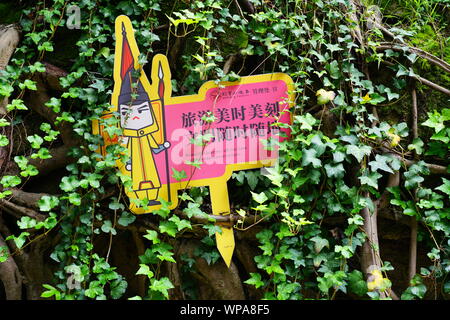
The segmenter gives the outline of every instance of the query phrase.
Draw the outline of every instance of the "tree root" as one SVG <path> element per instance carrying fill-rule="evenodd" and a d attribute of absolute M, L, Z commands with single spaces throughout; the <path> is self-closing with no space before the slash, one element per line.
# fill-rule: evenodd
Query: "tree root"
<path fill-rule="evenodd" d="M 203 300 L 219 299 L 220 300 L 241 300 L 245 299 L 244 291 L 242 285 L 236 265 L 232 261 L 229 269 L 222 260 L 220 260 L 209 266 L 205 259 L 195 256 L 194 253 L 195 249 L 200 245 L 200 241 L 196 240 L 185 240 L 180 244 L 179 255 L 185 254 L 190 258 L 195 260 L 195 269 L 191 270 L 191 274 L 194 279 L 197 280 L 199 291 L 199 295 L 198 299 Z"/>
<path fill-rule="evenodd" d="M 0 281 L 2 282 L 5 289 L 6 297 L 7 300 L 20 300 L 22 297 L 22 276 L 19 271 L 18 267 L 15 261 L 12 256 L 9 256 L 7 260 L 1 263 L 0 264 Z M 8 248 L 1 234 L 0 236 L 0 248 L 3 247 Z M 8 252 L 9 255 L 9 249 Z"/>

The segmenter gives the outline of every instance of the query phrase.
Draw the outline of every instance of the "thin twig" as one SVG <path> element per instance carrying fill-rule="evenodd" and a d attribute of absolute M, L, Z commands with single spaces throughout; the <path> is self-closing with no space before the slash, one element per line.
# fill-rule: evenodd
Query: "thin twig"
<path fill-rule="evenodd" d="M 417 257 L 417 236 L 418 226 L 417 219 L 414 215 L 411 218 L 410 240 L 409 261 L 408 275 L 410 281 L 416 273 Z M 412 135 L 413 139 L 418 138 L 417 115 L 418 115 L 417 106 L 417 93 L 415 87 L 411 90 L 412 100 L 412 116 L 413 120 L 412 127 Z M 414 199 L 417 204 L 416 190 L 414 190 Z"/>

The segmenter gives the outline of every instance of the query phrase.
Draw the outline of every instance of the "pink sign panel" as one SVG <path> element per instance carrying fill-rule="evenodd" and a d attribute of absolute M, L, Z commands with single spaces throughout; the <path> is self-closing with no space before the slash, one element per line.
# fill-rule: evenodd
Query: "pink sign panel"
<path fill-rule="evenodd" d="M 168 162 L 164 153 L 156 154 L 154 158 L 162 184 L 166 184 L 168 175 L 164 172 L 167 160 L 169 167 L 180 171 L 185 170 L 187 177 L 181 181 L 203 180 L 220 177 L 225 174 L 227 165 L 246 164 L 269 164 L 278 157 L 277 147 L 273 140 L 280 141 L 280 131 L 284 131 L 288 135 L 287 130 L 278 128 L 277 123 L 290 123 L 290 115 L 288 111 L 288 89 L 286 83 L 281 80 L 259 82 L 228 86 L 221 88 L 211 88 L 207 90 L 204 100 L 165 106 L 166 130 L 166 136 L 171 146 L 168 151 L 169 155 Z M 171 184 L 177 182 L 171 172 L 170 177 Z M 215 117 L 213 122 L 206 121 L 211 114 Z"/>

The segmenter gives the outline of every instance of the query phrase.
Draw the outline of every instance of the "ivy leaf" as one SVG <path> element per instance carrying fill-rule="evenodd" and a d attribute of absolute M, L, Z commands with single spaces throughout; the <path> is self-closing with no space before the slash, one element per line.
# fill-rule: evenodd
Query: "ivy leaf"
<path fill-rule="evenodd" d="M 3 119 L 0 119 L 0 127 L 10 126 L 11 123 L 5 119 L 1 118 Z"/>
<path fill-rule="evenodd" d="M 348 145 L 346 149 L 346 154 L 353 155 L 357 160 L 359 164 L 362 160 L 363 160 L 364 156 L 369 156 L 372 150 L 370 146 L 364 145 L 360 146 L 352 145 Z"/>
<path fill-rule="evenodd" d="M 285 273 L 283 269 L 282 269 L 280 265 L 274 262 L 269 266 L 265 268 L 265 270 L 269 275 L 273 273 L 279 274 L 283 274 Z"/>
<path fill-rule="evenodd" d="M 166 261 L 174 263 L 176 263 L 176 260 L 172 257 L 173 255 L 173 253 L 169 251 L 165 251 L 158 255 L 157 254 L 157 258 L 161 261 Z"/>
<path fill-rule="evenodd" d="M 120 279 L 113 281 L 110 286 L 111 290 L 110 294 L 113 299 L 117 299 L 121 298 L 126 291 L 128 285 L 127 281 Z"/>
<path fill-rule="evenodd" d="M 412 143 L 408 145 L 408 150 L 415 150 L 416 153 L 420 155 L 421 154 L 423 153 L 423 148 L 424 144 L 422 140 L 419 138 L 415 138 L 412 142 Z"/>
<path fill-rule="evenodd" d="M 27 232 L 23 232 L 17 237 L 13 235 L 9 236 L 4 240 L 13 240 L 18 249 L 21 249 L 25 243 L 27 239 L 27 235 L 28 236 L 31 234 Z"/>
<path fill-rule="evenodd" d="M 263 255 L 267 256 L 271 256 L 272 254 L 272 252 L 275 247 L 273 243 L 269 242 L 264 242 L 262 245 L 258 246 L 262 251 L 263 249 Z"/>
<path fill-rule="evenodd" d="M 5 246 L 0 246 L 0 263 L 2 263 L 6 261 L 7 259 L 8 261 L 9 256 L 9 252 L 7 247 Z"/>
<path fill-rule="evenodd" d="M 195 200 L 189 195 L 185 192 L 184 192 L 179 196 L 180 200 L 184 201 L 188 201 L 195 202 Z"/>
<path fill-rule="evenodd" d="M 279 187 L 282 187 L 282 181 L 284 178 L 282 174 L 280 174 L 279 170 L 276 168 L 266 167 L 268 168 L 265 168 L 266 173 L 263 175 L 266 176 L 271 182 L 271 183 Z"/>
<path fill-rule="evenodd" d="M 112 223 L 110 220 L 106 220 L 101 227 L 101 230 L 106 233 L 111 233 L 112 235 L 116 235 L 117 231 L 113 228 Z"/>
<path fill-rule="evenodd" d="M 272 231 L 268 229 L 265 229 L 260 232 L 256 234 L 256 238 L 260 241 L 260 243 L 270 242 L 273 235 L 273 233 Z"/>
<path fill-rule="evenodd" d="M 13 99 L 11 103 L 6 106 L 6 109 L 8 112 L 14 110 L 28 110 L 28 109 L 25 105 L 23 101 L 24 100 L 18 99 Z"/>
<path fill-rule="evenodd" d="M 127 226 L 133 223 L 136 219 L 135 215 L 126 211 L 125 211 L 123 212 L 122 212 L 121 216 L 118 221 L 119 225 L 126 226 Z"/>
<path fill-rule="evenodd" d="M 40 210 L 46 212 L 50 211 L 59 204 L 59 200 L 58 197 L 54 196 L 44 196 L 38 201 L 37 205 L 38 204 Z"/>
<path fill-rule="evenodd" d="M 23 216 L 17 223 L 20 229 L 26 229 L 33 228 L 36 226 L 37 222 L 36 220 L 29 217 L 27 216 Z"/>
<path fill-rule="evenodd" d="M 315 168 L 318 168 L 322 166 L 321 160 L 316 157 L 317 153 L 318 152 L 314 149 L 307 149 L 303 151 L 302 158 L 302 166 L 306 166 L 310 164 Z"/>
<path fill-rule="evenodd" d="M 311 139 L 311 144 L 313 149 L 316 150 L 316 157 L 319 157 L 325 152 L 327 144 L 323 143 L 320 135 L 316 134 Z"/>
<path fill-rule="evenodd" d="M 3 147 L 8 145 L 9 143 L 9 139 L 7 138 L 8 137 L 2 134 L 0 134 L 0 147 Z"/>
<path fill-rule="evenodd" d="M 367 292 L 368 291 L 367 284 L 363 277 L 363 274 L 358 270 L 354 270 L 348 274 L 348 282 L 350 291 L 351 291 L 359 296 L 364 296 Z"/>
<path fill-rule="evenodd" d="M 366 173 L 362 176 L 358 177 L 358 178 L 360 181 L 361 185 L 367 185 L 372 187 L 376 189 L 378 189 L 378 179 L 382 177 L 382 175 L 377 172 L 368 172 L 370 173 Z"/>
<path fill-rule="evenodd" d="M 406 137 L 409 135 L 409 131 L 408 124 L 404 123 L 406 122 L 400 122 L 402 123 L 395 124 L 392 129 L 393 129 L 393 132 L 390 129 L 391 133 L 396 133 L 402 137 Z"/>
<path fill-rule="evenodd" d="M 335 151 L 334 153 L 333 151 L 333 161 L 336 163 L 340 163 L 344 161 L 345 159 L 345 155 L 344 153 L 339 151 Z"/>
<path fill-rule="evenodd" d="M 373 105 L 379 104 L 380 103 L 386 100 L 386 98 L 377 93 L 373 93 L 372 95 L 371 93 L 370 100 L 368 102 Z"/>
<path fill-rule="evenodd" d="M 177 181 L 180 181 L 187 178 L 187 176 L 185 170 L 183 170 L 179 171 L 174 168 L 172 168 L 173 173 L 172 177 Z"/>
<path fill-rule="evenodd" d="M 60 109 L 61 105 L 61 100 L 57 98 L 53 97 L 50 100 L 45 103 L 45 107 L 46 106 L 54 111 L 52 112 L 58 113 L 62 110 Z"/>
<path fill-rule="evenodd" d="M 101 175 L 93 173 L 88 175 L 87 180 L 92 188 L 99 188 L 100 186 L 100 180 L 102 177 Z"/>
<path fill-rule="evenodd" d="M 38 45 L 38 50 L 41 51 L 45 51 L 52 52 L 54 49 L 52 43 L 48 41 L 43 42 L 42 44 Z"/>
<path fill-rule="evenodd" d="M 268 198 L 264 192 L 258 193 L 251 192 L 253 200 L 260 204 L 264 203 Z"/>
<path fill-rule="evenodd" d="M 44 298 L 49 298 L 53 296 L 55 296 L 55 300 L 60 300 L 61 298 L 61 294 L 59 291 L 59 290 L 52 286 L 47 284 L 43 284 L 43 287 L 48 290 L 42 292 L 41 297 Z"/>
<path fill-rule="evenodd" d="M 316 123 L 318 121 L 309 113 L 305 114 L 307 115 L 298 116 L 294 116 L 295 121 L 301 124 L 300 129 L 302 130 L 311 131 Z"/>
<path fill-rule="evenodd" d="M 428 115 L 428 119 L 424 122 L 423 121 L 422 126 L 426 126 L 434 129 L 436 134 L 437 133 L 445 128 L 445 123 L 444 125 L 445 120 L 448 120 L 444 115 L 435 110 L 433 113 L 428 112 L 427 115 Z"/>
<path fill-rule="evenodd" d="M 185 164 L 188 165 L 192 166 L 198 169 L 202 168 L 201 167 L 202 161 L 185 161 Z"/>
<path fill-rule="evenodd" d="M 317 236 L 310 239 L 310 240 L 314 242 L 314 249 L 316 253 L 320 253 L 320 252 L 324 247 L 328 247 L 329 249 L 329 242 L 327 239 Z"/>
<path fill-rule="evenodd" d="M 384 85 L 380 85 L 376 87 L 380 90 L 381 93 L 386 93 L 389 101 L 394 100 L 392 99 L 397 99 L 399 98 L 399 94 L 392 92 L 390 88 L 384 86 Z"/>
<path fill-rule="evenodd" d="M 143 236 L 145 238 L 153 242 L 153 244 L 157 244 L 161 242 L 160 241 L 158 238 L 158 233 L 156 231 L 152 230 L 146 230 L 147 234 Z"/>
<path fill-rule="evenodd" d="M 79 181 L 77 177 L 75 176 L 66 176 L 62 178 L 60 185 L 59 185 L 62 190 L 68 192 L 75 190 L 79 185 Z"/>
<path fill-rule="evenodd" d="M 6 175 L 1 178 L 0 182 L 3 186 L 5 188 L 14 187 L 20 184 L 21 182 L 21 178 L 17 176 Z"/>
<path fill-rule="evenodd" d="M 253 190 L 255 189 L 258 183 L 258 173 L 257 173 L 253 171 L 247 171 L 246 173 L 245 171 L 245 176 L 249 185 L 250 189 Z"/>
<path fill-rule="evenodd" d="M 371 168 L 372 171 L 382 170 L 393 174 L 394 173 L 387 163 L 387 162 L 391 160 L 389 157 L 377 154 L 374 161 L 369 162 L 369 164 Z"/>
<path fill-rule="evenodd" d="M 450 139 L 450 128 L 448 125 L 447 128 L 444 130 L 442 130 L 432 135 L 430 139 L 443 142 L 445 144 L 449 143 Z"/>
<path fill-rule="evenodd" d="M 37 72 L 40 73 L 45 72 L 46 68 L 45 67 L 41 62 L 38 61 L 33 64 L 35 65 L 31 65 L 29 66 L 31 73 Z"/>
<path fill-rule="evenodd" d="M 326 171 L 328 177 L 342 178 L 344 176 L 345 172 L 345 170 L 341 162 L 340 164 L 334 165 L 326 164 L 324 167 Z"/>
<path fill-rule="evenodd" d="M 150 288 L 151 290 L 159 292 L 163 294 L 166 299 L 168 299 L 168 290 L 174 288 L 173 284 L 171 282 L 167 277 L 164 277 L 158 280 L 154 279 L 151 279 L 151 283 Z"/>
<path fill-rule="evenodd" d="M 172 237 L 175 237 L 177 232 L 177 226 L 174 222 L 170 221 L 161 221 L 159 225 L 159 229 L 161 233 L 165 233 Z"/>
<path fill-rule="evenodd" d="M 358 214 L 350 218 L 348 218 L 348 224 L 351 225 L 362 226 L 364 224 L 364 220 L 362 216 Z"/>
<path fill-rule="evenodd" d="M 351 258 L 353 256 L 353 252 L 352 248 L 348 246 L 344 246 L 336 245 L 335 248 L 335 252 L 337 253 L 341 253 L 342 256 L 347 259 Z"/>
<path fill-rule="evenodd" d="M 35 91 L 37 90 L 36 82 L 29 79 L 26 79 L 23 83 L 19 83 L 19 88 L 22 90 L 26 88 L 27 89 Z"/>
<path fill-rule="evenodd" d="M 125 209 L 124 205 L 117 200 L 118 199 L 114 197 L 110 203 L 109 202 L 109 206 L 108 204 L 109 209 L 114 210 L 123 210 Z"/>
<path fill-rule="evenodd" d="M 200 209 L 200 204 L 198 203 L 193 202 L 189 202 L 187 208 L 183 209 L 183 212 L 190 218 L 194 216 L 199 217 L 205 217 L 208 215 Z"/>
<path fill-rule="evenodd" d="M 441 177 L 443 184 L 436 188 L 436 190 L 439 190 L 446 194 L 450 197 L 450 180 L 449 180 L 445 178 Z"/>
<path fill-rule="evenodd" d="M 323 89 L 319 89 L 316 93 L 318 106 L 319 105 L 322 105 L 328 103 L 334 99 L 336 95 L 333 91 L 327 91 Z"/>
<path fill-rule="evenodd" d="M 157 245 L 153 246 L 152 252 L 153 250 L 156 254 L 157 252 L 157 258 L 161 261 L 167 261 L 171 262 L 176 263 L 176 262 L 173 257 L 174 253 L 171 251 L 173 248 L 172 246 L 167 243 L 164 243 L 164 242 Z"/>
<path fill-rule="evenodd" d="M 339 66 L 338 61 L 334 60 L 329 64 L 325 66 L 325 67 L 329 73 L 331 78 L 334 79 L 339 79 L 341 75 Z"/>
<path fill-rule="evenodd" d="M 222 232 L 222 230 L 220 226 L 213 224 L 205 224 L 207 225 L 203 225 L 203 228 L 207 230 L 208 232 L 209 237 L 211 237 L 217 233 L 221 234 Z"/>
<path fill-rule="evenodd" d="M 180 231 L 186 228 L 191 229 L 192 229 L 192 227 L 190 221 L 185 219 L 180 219 L 178 216 L 174 215 L 168 220 L 173 222 L 176 224 L 178 231 Z"/>
<path fill-rule="evenodd" d="M 426 175 L 430 173 L 428 168 L 423 161 L 419 161 L 411 166 L 404 174 L 405 180 L 405 188 L 410 189 L 416 188 L 419 184 L 425 180 L 422 176 L 422 175 Z"/>
<path fill-rule="evenodd" d="M 73 204 L 74 205 L 79 206 L 81 203 L 81 196 L 80 194 L 76 192 L 73 192 L 69 194 L 68 198 L 69 202 Z"/>
<path fill-rule="evenodd" d="M 47 148 L 40 148 L 37 153 L 35 153 L 31 154 L 31 158 L 34 159 L 38 158 L 41 159 L 47 159 L 52 158 L 52 156 Z"/>
<path fill-rule="evenodd" d="M 237 172 L 233 172 L 232 177 L 238 181 L 241 186 L 244 182 L 245 176 L 245 171 L 239 171 Z"/>
<path fill-rule="evenodd" d="M 254 285 L 256 289 L 260 288 L 260 287 L 264 286 L 264 283 L 261 278 L 261 274 L 257 273 L 250 273 L 250 275 L 251 277 L 245 281 L 243 282 L 250 285 Z"/>
<path fill-rule="evenodd" d="M 149 278 L 151 278 L 155 275 L 154 274 L 150 269 L 148 265 L 144 264 L 139 264 L 140 267 L 136 273 L 136 275 L 145 275 Z"/>
<path fill-rule="evenodd" d="M 170 203 L 166 201 L 163 199 L 158 199 L 161 201 L 162 205 L 161 209 L 155 210 L 151 213 L 161 216 L 163 218 L 167 218 L 170 213 L 170 208 L 169 210 Z"/>

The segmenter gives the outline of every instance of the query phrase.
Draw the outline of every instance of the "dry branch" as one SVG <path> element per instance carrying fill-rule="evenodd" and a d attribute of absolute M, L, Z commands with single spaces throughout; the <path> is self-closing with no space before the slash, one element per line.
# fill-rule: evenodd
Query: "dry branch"
<path fill-rule="evenodd" d="M 417 160 L 413 160 L 407 159 L 396 153 L 388 147 L 380 147 L 380 148 L 384 153 L 393 155 L 395 157 L 402 163 L 407 167 L 410 167 L 418 162 Z M 442 175 L 449 175 L 450 173 L 447 168 L 448 167 L 436 164 L 424 163 L 425 165 L 429 170 L 431 174 Z"/>
<path fill-rule="evenodd" d="M 40 175 L 46 175 L 53 171 L 64 167 L 74 161 L 70 156 L 69 158 L 68 153 L 72 145 L 62 145 L 62 146 L 55 148 L 49 150 L 49 152 L 52 157 L 48 159 L 29 159 L 29 163 L 35 166 L 38 170 Z"/>
<path fill-rule="evenodd" d="M 254 14 L 255 13 L 255 9 L 253 4 L 248 0 L 237 0 L 238 3 L 243 10 L 250 14 Z"/>
<path fill-rule="evenodd" d="M 6 26 L 0 26 L 0 70 L 4 70 L 8 64 L 10 59 L 20 40 L 20 36 L 19 32 L 14 25 L 10 25 Z M 0 115 L 6 114 L 5 106 L 8 104 L 8 99 L 6 98 L 4 99 L 0 99 Z"/>
<path fill-rule="evenodd" d="M 425 165 L 429 170 L 431 174 L 444 175 L 449 175 L 450 173 L 447 168 L 447 167 L 440 165 L 435 164 L 425 163 Z M 414 160 L 410 160 L 402 158 L 396 155 L 394 156 L 396 156 L 408 167 L 412 166 L 414 164 L 418 162 Z"/>
<path fill-rule="evenodd" d="M 42 73 L 36 73 L 33 78 L 36 84 L 38 90 L 29 92 L 26 101 L 27 105 L 34 111 L 47 120 L 53 125 L 59 115 L 50 108 L 44 105 L 50 100 L 50 96 L 48 90 L 62 91 L 63 89 L 60 84 L 59 79 L 67 74 L 65 71 L 48 63 L 45 63 L 46 71 Z M 62 139 L 65 144 L 73 145 L 77 142 L 74 134 L 73 133 L 72 126 L 66 122 L 62 122 L 54 127 L 59 130 Z"/>
<path fill-rule="evenodd" d="M 411 74 L 408 76 L 431 88 L 438 91 L 450 96 L 450 90 L 439 85 L 427 79 L 415 74 Z M 396 65 L 394 63 L 387 61 L 382 61 L 382 63 L 392 67 L 392 66 Z"/>
<path fill-rule="evenodd" d="M 39 209 L 39 207 L 37 203 L 43 196 L 48 196 L 48 194 L 42 193 L 37 193 L 27 192 L 20 189 L 11 189 L 12 194 L 11 201 L 19 205 L 29 207 L 27 208 L 32 208 Z"/>
<path fill-rule="evenodd" d="M 370 212 L 368 207 L 362 209 L 361 214 L 364 220 L 363 228 L 367 238 L 362 247 L 361 258 L 361 269 L 368 279 L 369 275 L 370 276 L 369 272 L 375 269 L 380 271 L 382 263 L 380 256 L 379 247 L 379 243 L 377 225 L 378 208 L 375 205 L 374 212 Z M 384 293 L 380 291 L 380 297 L 385 297 Z M 364 197 L 369 197 L 369 193 L 367 191 Z"/>
<path fill-rule="evenodd" d="M 421 83 L 431 88 L 441 92 L 449 96 L 450 96 L 450 90 L 439 85 L 429 80 L 417 75 L 411 75 L 411 77 L 415 79 Z"/>
<path fill-rule="evenodd" d="M 36 220 L 41 221 L 45 219 L 45 216 L 29 208 L 18 205 L 4 199 L 0 199 L 0 207 L 4 209 L 7 212 L 19 219 L 24 216 L 27 216 L 31 218 Z"/>
<path fill-rule="evenodd" d="M 450 64 L 439 58 L 421 49 L 404 45 L 400 45 L 392 43 L 387 42 L 383 42 L 375 49 L 378 51 L 383 51 L 390 50 L 402 52 L 408 51 L 407 52 L 413 53 L 420 57 L 441 68 L 446 72 L 450 72 Z"/>
<path fill-rule="evenodd" d="M 224 65 L 223 70 L 224 74 L 228 74 L 232 67 L 236 61 L 238 56 L 236 55 L 238 54 L 231 54 L 227 60 L 226 61 Z"/>
<path fill-rule="evenodd" d="M 8 64 L 11 57 L 18 44 L 20 39 L 20 35 L 18 30 L 12 24 L 7 26 L 0 26 L 0 71 L 4 70 Z M 12 139 L 10 139 L 9 146 L 5 147 L 0 147 L 0 174 L 2 174 L 7 166 L 8 162 L 12 149 Z M 2 118 L 5 117 L 10 120 L 6 110 L 6 106 L 8 103 L 8 98 L 0 98 L 0 115 Z M 0 133 L 10 137 L 12 133 L 12 127 L 3 127 Z"/>

